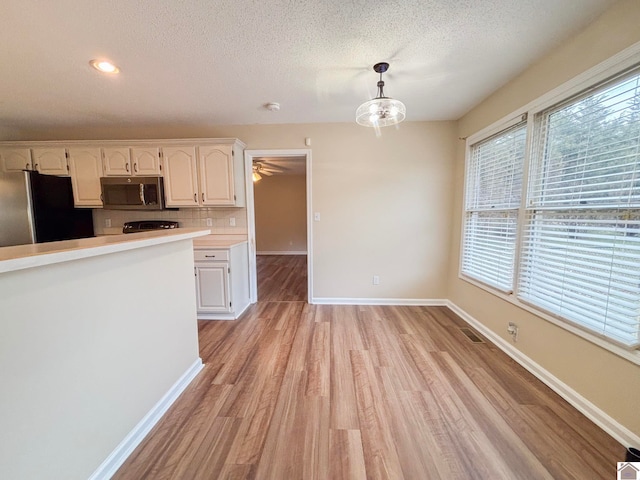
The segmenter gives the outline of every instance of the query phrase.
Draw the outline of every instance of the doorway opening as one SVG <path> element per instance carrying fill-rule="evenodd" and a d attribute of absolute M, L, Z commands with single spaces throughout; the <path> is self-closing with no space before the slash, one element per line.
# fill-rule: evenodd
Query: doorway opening
<path fill-rule="evenodd" d="M 312 294 L 312 270 L 313 266 L 311 188 L 311 151 L 307 149 L 288 149 L 284 150 L 245 150 L 245 177 L 246 181 L 249 253 L 250 298 L 252 303 L 259 301 L 306 301 L 311 304 Z M 256 204 L 256 197 L 261 202 Z"/>

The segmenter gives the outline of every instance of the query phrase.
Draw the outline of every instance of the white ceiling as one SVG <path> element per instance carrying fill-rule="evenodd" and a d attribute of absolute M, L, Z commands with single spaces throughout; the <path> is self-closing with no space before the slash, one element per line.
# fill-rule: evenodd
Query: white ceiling
<path fill-rule="evenodd" d="M 0 5 L 0 128 L 31 128 L 82 125 L 183 124 L 221 125 L 286 123 L 353 122 L 357 106 L 375 95 L 376 76 L 371 67 L 380 60 L 391 63 L 384 93 L 401 100 L 407 105 L 407 120 L 455 120 L 550 49 L 582 28 L 612 4 L 614 0 L 332 0 L 3 0 Z M 89 67 L 89 60 L 102 57 L 113 60 L 122 70 L 118 76 L 103 76 Z M 262 106 L 268 102 L 280 102 L 280 112 L 270 112 Z"/>

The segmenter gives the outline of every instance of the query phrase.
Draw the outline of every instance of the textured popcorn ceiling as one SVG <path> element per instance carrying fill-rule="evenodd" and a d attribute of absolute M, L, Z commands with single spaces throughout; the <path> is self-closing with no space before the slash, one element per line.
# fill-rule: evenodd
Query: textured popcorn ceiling
<path fill-rule="evenodd" d="M 54 126 L 132 124 L 205 124 L 212 125 L 324 122 L 353 122 L 358 105 L 374 96 L 377 77 L 371 66 L 380 61 L 391 62 L 384 93 L 403 101 L 407 107 L 407 120 L 455 120 L 550 49 L 588 24 L 614 2 L 610 0 L 268 0 L 2 0 L 0 8 L 0 127 L 15 128 Z M 118 77 L 103 76 L 89 67 L 89 60 L 104 57 L 112 60 L 122 69 Z M 262 106 L 269 101 L 281 103 L 280 112 L 270 112 Z"/>

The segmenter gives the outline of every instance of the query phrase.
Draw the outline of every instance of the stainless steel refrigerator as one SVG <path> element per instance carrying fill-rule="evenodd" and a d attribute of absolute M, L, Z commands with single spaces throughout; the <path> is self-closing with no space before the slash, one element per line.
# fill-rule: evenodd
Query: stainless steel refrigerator
<path fill-rule="evenodd" d="M 40 174 L 31 170 L 13 173 L 0 173 L 0 246 L 6 246 L 48 242 L 94 236 L 92 209 L 74 209 L 71 181 L 70 177 L 60 177 Z"/>

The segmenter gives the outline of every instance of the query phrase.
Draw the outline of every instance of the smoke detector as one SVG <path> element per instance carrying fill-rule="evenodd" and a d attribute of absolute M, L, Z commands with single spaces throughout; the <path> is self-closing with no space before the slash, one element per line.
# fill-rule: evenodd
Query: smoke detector
<path fill-rule="evenodd" d="M 271 102 L 264 105 L 264 107 L 268 110 L 274 112 L 276 112 L 280 110 L 280 104 L 275 102 Z"/>

